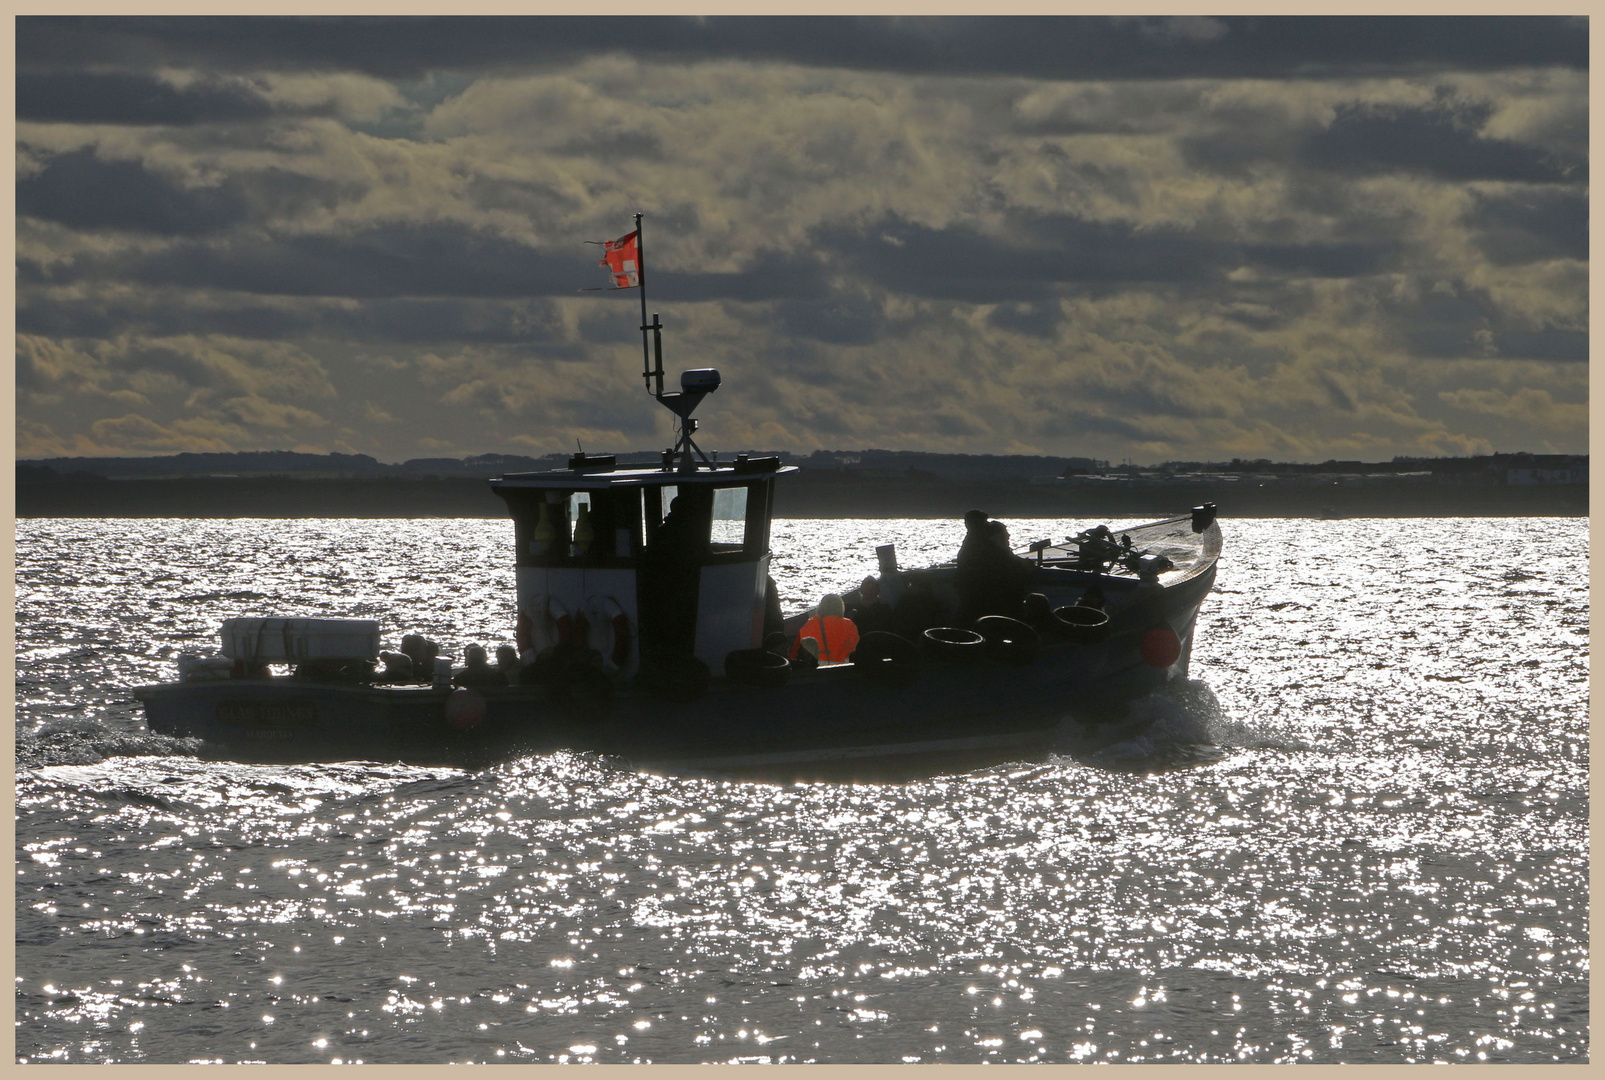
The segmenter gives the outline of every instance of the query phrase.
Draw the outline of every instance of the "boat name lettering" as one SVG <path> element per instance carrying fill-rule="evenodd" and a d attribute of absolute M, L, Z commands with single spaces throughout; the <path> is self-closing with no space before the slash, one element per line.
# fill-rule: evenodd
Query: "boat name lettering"
<path fill-rule="evenodd" d="M 269 725 L 276 726 L 313 723 L 317 718 L 317 709 L 312 701 L 271 702 L 253 702 L 225 701 L 217 705 L 217 719 L 221 723 L 247 725 Z M 253 731 L 253 737 L 260 737 Z"/>

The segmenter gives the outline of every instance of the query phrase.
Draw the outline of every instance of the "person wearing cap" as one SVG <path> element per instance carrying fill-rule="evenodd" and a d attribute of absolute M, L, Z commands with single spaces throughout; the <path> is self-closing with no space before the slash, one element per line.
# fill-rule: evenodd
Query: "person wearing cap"
<path fill-rule="evenodd" d="M 894 616 L 891 607 L 881 598 L 878 580 L 872 575 L 864 578 L 859 588 L 857 601 L 847 614 L 861 634 L 876 631 L 893 631 Z"/>
<path fill-rule="evenodd" d="M 856 648 L 860 637 L 858 629 L 851 620 L 845 617 L 845 607 L 841 595 L 831 593 L 823 596 L 814 615 L 801 628 L 793 645 L 791 655 L 793 659 L 798 657 L 807 638 L 817 642 L 817 656 L 820 663 L 845 663 Z"/>
<path fill-rule="evenodd" d="M 957 567 L 954 580 L 960 599 L 959 626 L 967 627 L 982 616 L 1000 614 L 1018 618 L 1033 570 L 1029 562 L 1014 555 L 1010 548 L 1007 528 L 1001 522 L 990 520 L 983 510 L 971 510 L 965 514 L 966 535 L 957 557 Z"/>

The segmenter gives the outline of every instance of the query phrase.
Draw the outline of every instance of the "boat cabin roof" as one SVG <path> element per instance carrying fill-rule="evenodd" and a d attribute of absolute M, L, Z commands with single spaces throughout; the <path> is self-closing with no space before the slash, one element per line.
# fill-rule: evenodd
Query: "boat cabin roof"
<path fill-rule="evenodd" d="M 606 470 L 594 467 L 536 472 L 512 473 L 489 480 L 493 487 L 534 489 L 593 490 L 634 487 L 704 485 L 725 486 L 797 471 L 796 467 L 756 462 L 738 462 L 686 472 L 658 467 L 628 466 Z"/>

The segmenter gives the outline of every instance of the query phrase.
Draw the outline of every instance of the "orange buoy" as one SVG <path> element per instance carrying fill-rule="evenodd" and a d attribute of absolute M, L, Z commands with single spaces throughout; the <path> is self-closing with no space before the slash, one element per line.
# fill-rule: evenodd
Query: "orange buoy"
<path fill-rule="evenodd" d="M 1150 665 L 1157 668 L 1169 668 L 1179 659 L 1181 652 L 1181 642 L 1179 636 L 1169 626 L 1159 626 L 1151 629 L 1144 634 L 1140 644 L 1140 651 L 1145 661 Z"/>
<path fill-rule="evenodd" d="M 474 690 L 464 687 L 460 687 L 452 692 L 447 699 L 445 706 L 445 716 L 449 725 L 458 730 L 472 730 L 483 722 L 486 712 L 486 702 L 483 696 Z"/>

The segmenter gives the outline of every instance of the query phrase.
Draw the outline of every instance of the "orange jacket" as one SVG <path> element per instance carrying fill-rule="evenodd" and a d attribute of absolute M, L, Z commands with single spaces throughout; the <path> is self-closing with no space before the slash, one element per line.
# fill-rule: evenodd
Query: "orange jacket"
<path fill-rule="evenodd" d="M 844 617 L 826 616 L 822 632 L 820 617 L 816 615 L 808 620 L 799 632 L 790 654 L 793 659 L 798 656 L 803 638 L 811 637 L 820 643 L 819 658 L 821 662 L 837 663 L 845 662 L 857 646 L 859 639 L 858 629 L 852 621 Z"/>

